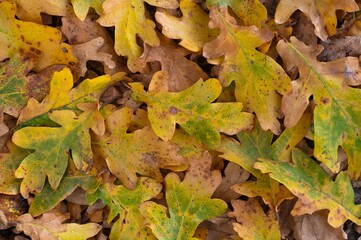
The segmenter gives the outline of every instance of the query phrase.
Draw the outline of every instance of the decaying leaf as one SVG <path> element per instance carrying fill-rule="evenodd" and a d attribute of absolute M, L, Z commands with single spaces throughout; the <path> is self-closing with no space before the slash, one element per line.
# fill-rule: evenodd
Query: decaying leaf
<path fill-rule="evenodd" d="M 327 209 L 330 211 L 328 215 L 328 221 L 330 225 L 336 228 L 343 224 L 348 218 L 357 224 L 361 224 L 361 205 L 355 205 L 354 200 L 354 193 L 350 181 L 345 172 L 340 172 L 335 181 L 332 181 L 317 163 L 306 155 L 300 149 L 293 149 L 292 154 L 293 164 L 265 159 L 258 159 L 262 162 L 255 163 L 254 167 L 260 170 L 264 173 L 268 173 L 270 177 L 285 185 L 298 199 L 296 204 L 291 213 L 294 215 L 311 214 L 318 210 Z"/>
<path fill-rule="evenodd" d="M 73 55 L 70 46 L 61 42 L 61 32 L 57 29 L 35 23 L 22 21 L 15 18 L 16 8 L 16 4 L 9 2 L 0 2 L 0 12 L 2 13 L 0 17 L 0 42 L 3 47 L 0 50 L 0 60 L 3 60 L 16 54 L 17 53 L 21 53 L 30 52 L 39 56 L 39 60 L 35 63 L 35 69 L 40 70 L 54 64 L 64 64 L 70 66 L 76 65 L 77 60 Z M 29 29 L 33 29 L 30 32 Z"/>
<path fill-rule="evenodd" d="M 148 107 L 148 116 L 152 127 L 155 133 L 161 138 L 166 141 L 170 140 L 174 134 L 176 122 L 187 132 L 191 135 L 197 138 L 210 147 L 217 147 L 220 143 L 220 131 L 229 134 L 234 134 L 242 130 L 249 129 L 253 126 L 253 116 L 248 113 L 241 112 L 243 106 L 242 103 L 212 103 L 219 95 L 222 89 L 220 82 L 216 79 L 210 79 L 204 82 L 200 80 L 189 88 L 181 92 L 173 93 L 167 91 L 167 77 L 163 72 L 159 72 L 153 77 L 148 93 L 144 91 L 142 84 L 138 83 L 130 83 L 133 91 L 133 99 L 147 103 Z"/>
<path fill-rule="evenodd" d="M 242 24 L 243 25 L 249 26 L 254 25 L 258 27 L 260 27 L 262 22 L 266 20 L 267 18 L 267 10 L 259 0 L 251 0 L 253 1 L 245 0 L 207 0 L 206 3 L 212 7 L 214 6 L 217 7 L 223 7 L 225 8 L 230 7 L 235 14 L 239 17 Z"/>
<path fill-rule="evenodd" d="M 178 239 L 196 239 L 192 237 L 198 225 L 205 220 L 219 215 L 225 212 L 227 207 L 226 203 L 219 199 L 209 199 L 221 181 L 221 174 L 217 171 L 210 171 L 211 160 L 209 154 L 206 152 L 200 156 L 192 160 L 182 183 L 175 173 L 168 174 L 165 179 L 166 189 L 166 200 L 167 200 L 169 216 L 167 216 L 167 208 L 162 205 L 149 201 L 145 202 L 140 205 L 140 211 L 145 218 L 153 233 L 159 240 Z"/>
<path fill-rule="evenodd" d="M 76 45 L 72 45 L 73 52 L 74 54 L 78 59 L 80 63 L 78 66 L 80 69 L 80 76 L 84 76 L 87 70 L 86 62 L 90 60 L 102 62 L 110 68 L 114 68 L 116 64 L 112 59 L 112 55 L 107 53 L 101 52 L 99 50 L 103 45 L 105 40 L 101 37 L 96 37 L 98 38 L 93 39 L 88 42 L 82 44 Z"/>
<path fill-rule="evenodd" d="M 136 173 L 154 178 L 158 181 L 162 181 L 162 176 L 159 168 L 165 168 L 177 171 L 182 171 L 186 169 L 188 165 L 188 160 L 178 154 L 179 149 L 176 145 L 163 141 L 152 131 L 150 127 L 145 127 L 132 133 L 127 133 L 132 115 L 132 109 L 124 107 L 108 116 L 106 120 L 106 125 L 110 135 L 101 136 L 97 144 L 101 146 L 106 161 L 110 171 L 121 180 L 125 187 L 132 189 L 136 187 L 138 177 Z"/>
<path fill-rule="evenodd" d="M 315 33 L 321 40 L 326 41 L 328 37 L 334 35 L 336 31 L 337 20 L 335 11 L 339 9 L 351 12 L 360 10 L 357 4 L 354 0 L 345 0 L 341 1 L 335 0 L 301 0 L 297 1 L 291 0 L 281 0 L 277 7 L 275 15 L 275 19 L 277 23 L 283 23 L 288 20 L 291 15 L 297 10 L 301 11 L 310 18 L 312 22 L 315 26 Z"/>
<path fill-rule="evenodd" d="M 361 90 L 350 86 L 361 84 L 361 76 L 359 62 L 357 58 L 351 57 L 345 58 L 330 62 L 317 62 L 316 57 L 322 50 L 322 46 L 308 46 L 291 36 L 291 42 L 287 43 L 283 41 L 279 42 L 277 48 L 284 61 L 286 69 L 290 69 L 297 65 L 300 74 L 298 79 L 292 82 L 293 88 L 293 92 L 283 97 L 282 104 L 282 109 L 285 114 L 285 118 L 284 122 L 286 127 L 290 127 L 294 125 L 302 115 L 308 105 L 310 96 L 313 96 L 313 100 L 316 104 L 314 112 L 314 137 L 315 145 L 314 154 L 316 158 L 322 162 L 334 172 L 338 172 L 341 168 L 337 159 L 337 150 L 340 145 L 347 154 L 349 166 L 348 171 L 349 175 L 356 180 L 360 175 L 361 167 L 359 159 L 361 158 L 361 141 L 360 137 L 361 133 L 361 111 L 360 100 Z"/>
<path fill-rule="evenodd" d="M 152 178 L 140 177 L 136 186 L 133 190 L 130 190 L 121 185 L 116 185 L 109 183 L 102 185 L 99 188 L 95 193 L 87 195 L 87 199 L 90 204 L 94 204 L 97 199 L 100 199 L 109 207 L 110 211 L 107 221 L 110 222 L 119 214 L 119 219 L 114 224 L 111 231 L 110 239 L 126 239 L 133 240 L 140 239 L 149 240 L 154 239 L 148 228 L 145 228 L 144 221 L 138 206 L 143 202 L 149 200 L 159 194 L 163 186 Z"/>
<path fill-rule="evenodd" d="M 51 212 L 45 213 L 39 218 L 35 219 L 29 214 L 24 214 L 18 218 L 19 223 L 16 228 L 19 231 L 23 231 L 26 235 L 30 236 L 34 240 L 40 240 L 44 239 L 53 240 L 64 240 L 68 239 L 77 240 L 83 240 L 91 237 L 97 234 L 101 230 L 101 226 L 97 224 L 93 223 L 81 224 L 83 225 L 72 223 L 61 223 L 70 218 L 69 214 L 65 214 L 55 211 Z"/>
<path fill-rule="evenodd" d="M 89 130 L 91 128 L 96 129 L 99 122 L 99 112 L 96 110 L 87 111 L 78 116 L 72 111 L 68 110 L 58 110 L 48 114 L 50 119 L 62 127 L 25 127 L 15 132 L 12 139 L 15 144 L 23 148 L 36 150 L 35 152 L 29 155 L 24 159 L 15 173 L 16 178 L 23 178 L 20 190 L 22 195 L 27 198 L 30 192 L 34 191 L 39 193 L 43 187 L 46 176 L 53 190 L 57 188 L 65 172 L 68 162 L 68 157 L 72 157 L 77 168 L 84 172 L 88 172 L 92 165 L 92 155 Z"/>
<path fill-rule="evenodd" d="M 205 45 L 203 55 L 210 60 L 224 56 L 219 74 L 219 78 L 224 86 L 228 86 L 234 81 L 236 85 L 235 92 L 236 99 L 244 104 L 246 112 L 255 112 L 262 127 L 265 131 L 269 129 L 276 134 L 280 134 L 280 124 L 278 120 L 282 115 L 280 110 L 281 104 L 281 99 L 278 93 L 285 94 L 291 91 L 291 84 L 289 78 L 282 68 L 271 58 L 260 52 L 254 49 L 273 39 L 273 33 L 266 29 L 260 29 L 254 26 L 246 27 L 237 25 L 236 20 L 228 14 L 227 9 L 221 8 L 220 10 L 212 9 L 210 15 L 211 20 L 210 23 L 211 28 L 220 28 L 220 35 L 215 39 Z"/>
<path fill-rule="evenodd" d="M 134 67 L 134 61 L 142 55 L 142 48 L 136 43 L 136 36 L 138 36 L 146 43 L 151 46 L 159 46 L 159 40 L 154 29 L 155 23 L 145 17 L 144 0 L 127 0 L 123 1 L 113 0 L 105 0 L 102 6 L 103 7 L 103 11 L 98 21 L 100 25 L 109 27 L 111 26 L 115 26 L 115 50 L 118 55 L 127 56 L 128 58 L 128 67 L 131 71 L 136 70 Z M 171 8 L 178 8 L 178 1 L 174 0 L 145 0 L 145 2 L 158 7 Z"/>
<path fill-rule="evenodd" d="M 103 9 L 102 8 L 102 3 L 105 1 L 103 0 L 71 0 L 72 5 L 74 9 L 74 11 L 77 17 L 82 21 L 84 21 L 86 17 L 90 7 L 91 7 L 99 14 L 101 14 Z"/>
<path fill-rule="evenodd" d="M 247 201 L 239 200 L 232 200 L 232 206 L 235 211 L 227 213 L 229 217 L 236 217 L 237 222 L 233 224 L 234 229 L 242 239 L 257 239 L 272 240 L 281 239 L 279 227 L 276 219 L 275 212 L 271 210 L 266 214 L 262 208 L 257 200 L 251 198 Z"/>
<path fill-rule="evenodd" d="M 207 79 L 208 75 L 194 62 L 190 60 L 185 56 L 191 53 L 183 48 L 179 48 L 175 43 L 168 39 L 164 37 L 160 37 L 160 45 L 156 47 L 152 47 L 146 44 L 144 48 L 144 52 L 140 58 L 136 61 L 136 65 L 139 66 L 139 69 L 144 69 L 147 63 L 156 61 L 160 62 L 161 66 L 161 70 L 166 72 L 168 75 L 168 90 L 174 92 L 182 91 L 197 82 L 200 78 Z"/>
<path fill-rule="evenodd" d="M 179 44 L 184 47 L 191 51 L 197 52 L 201 50 L 206 43 L 215 38 L 218 33 L 218 29 L 211 29 L 208 27 L 209 17 L 207 13 L 199 6 L 191 0 L 181 0 L 180 4 L 180 8 L 182 12 L 182 17 L 178 18 L 167 13 L 158 11 L 155 15 L 156 21 L 162 24 L 162 33 L 166 36 L 173 39 L 181 39 Z"/>

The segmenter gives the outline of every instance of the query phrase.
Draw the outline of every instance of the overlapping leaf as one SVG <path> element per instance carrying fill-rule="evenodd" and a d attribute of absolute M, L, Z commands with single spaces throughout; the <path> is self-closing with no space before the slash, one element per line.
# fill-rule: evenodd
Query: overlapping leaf
<path fill-rule="evenodd" d="M 84 21 L 86 17 L 90 7 L 91 7 L 99 14 L 101 14 L 103 9 L 102 8 L 102 3 L 105 1 L 103 0 L 71 0 L 74 11 L 77 17 L 82 21 Z"/>
<path fill-rule="evenodd" d="M 176 145 L 163 141 L 152 131 L 150 127 L 145 127 L 132 133 L 127 133 L 132 115 L 132 109 L 128 108 L 123 108 L 111 114 L 106 120 L 107 128 L 111 135 L 103 135 L 97 143 L 102 149 L 104 153 L 104 157 L 111 172 L 120 179 L 125 186 L 132 189 L 136 188 L 137 180 L 137 173 L 147 176 L 152 177 L 158 181 L 162 181 L 162 176 L 159 168 L 165 168 L 182 171 L 186 169 L 188 165 L 188 161 L 176 152 L 180 151 Z"/>
<path fill-rule="evenodd" d="M 24 214 L 18 218 L 19 223 L 17 226 L 17 231 L 22 231 L 33 239 L 36 240 L 48 239 L 49 240 L 65 240 L 69 239 L 76 240 L 82 240 L 87 239 L 97 234 L 101 230 L 101 226 L 97 224 L 93 223 L 81 224 L 83 225 L 72 223 L 62 223 L 66 220 L 70 218 L 69 214 L 63 214 L 59 212 L 50 212 L 44 214 L 41 218 L 35 219 L 29 214 Z"/>
<path fill-rule="evenodd" d="M 23 178 L 20 189 L 21 193 L 24 197 L 28 197 L 29 193 L 35 191 L 40 192 L 47 176 L 50 185 L 53 189 L 57 188 L 65 172 L 68 162 L 68 156 L 72 157 L 77 168 L 82 171 L 86 172 L 90 170 L 92 163 L 92 155 L 89 130 L 91 128 L 97 133 L 98 125 L 104 124 L 99 116 L 99 112 L 95 110 L 86 111 L 77 117 L 73 111 L 67 110 L 61 111 L 54 111 L 48 115 L 50 119 L 62 127 L 25 127 L 15 132 L 12 139 L 15 144 L 23 148 L 36 150 L 35 152 L 29 155 L 24 159 L 15 173 L 16 178 Z"/>
<path fill-rule="evenodd" d="M 299 124 L 292 129 L 285 130 L 275 142 L 271 145 L 273 134 L 270 132 L 263 131 L 258 124 L 254 128 L 251 132 L 242 132 L 237 135 L 240 143 L 230 138 L 223 138 L 222 143 L 217 150 L 223 153 L 220 157 L 238 164 L 243 168 L 253 174 L 257 179 L 257 181 L 248 181 L 233 186 L 232 189 L 241 194 L 251 197 L 261 196 L 265 202 L 273 208 L 277 206 L 282 200 L 292 197 L 285 188 L 269 177 L 253 167 L 258 158 L 264 158 L 287 161 L 290 159 L 290 152 L 297 143 L 306 135 L 310 121 L 310 117 L 306 115 Z"/>
<path fill-rule="evenodd" d="M 361 224 L 361 206 L 354 203 L 354 193 L 350 181 L 344 172 L 339 173 L 335 181 L 331 180 L 318 164 L 299 149 L 293 149 L 292 154 L 293 164 L 265 159 L 259 159 L 262 161 L 255 164 L 255 168 L 259 169 L 264 173 L 268 173 L 274 179 L 285 185 L 292 193 L 299 198 L 291 213 L 295 215 L 310 214 L 317 210 L 326 209 L 330 211 L 328 215 L 328 221 L 330 225 L 336 228 L 343 224 L 348 218 L 357 224 Z"/>
<path fill-rule="evenodd" d="M 220 10 L 212 9 L 210 16 L 211 20 L 209 25 L 213 28 L 220 28 L 220 35 L 215 39 L 205 45 L 203 55 L 210 60 L 224 56 L 224 60 L 221 63 L 221 69 L 219 73 L 219 78 L 224 86 L 228 86 L 234 81 L 236 85 L 235 92 L 236 99 L 244 104 L 246 112 L 255 112 L 262 127 L 265 131 L 269 129 L 276 134 L 280 134 L 280 124 L 277 119 L 282 116 L 280 109 L 281 101 L 279 94 L 285 94 L 291 91 L 291 84 L 289 78 L 282 68 L 271 58 L 260 52 L 254 49 L 273 39 L 273 33 L 266 29 L 260 29 L 254 26 L 246 27 L 237 25 L 236 20 L 228 14 L 227 9 L 221 8 Z"/>
<path fill-rule="evenodd" d="M 282 104 L 282 109 L 285 114 L 285 125 L 289 127 L 294 125 L 302 115 L 308 105 L 311 95 L 316 104 L 314 115 L 314 135 L 315 147 L 314 154 L 319 160 L 327 165 L 332 171 L 336 172 L 340 170 L 339 162 L 337 160 L 337 155 L 338 147 L 341 146 L 347 154 L 349 166 L 348 173 L 353 178 L 358 178 L 361 170 L 361 162 L 357 159 L 361 159 L 361 138 L 361 111 L 360 100 L 361 90 L 359 89 L 350 87 L 350 85 L 357 85 L 361 83 L 361 76 L 358 58 L 349 57 L 330 62 L 318 62 L 316 57 L 322 50 L 321 46 L 310 47 L 299 41 L 295 38 L 291 36 L 291 43 L 280 41 L 277 48 L 284 61 L 286 69 L 290 69 L 296 65 L 299 70 L 300 76 L 297 80 L 292 82 L 293 90 L 291 94 L 284 96 Z"/>
<path fill-rule="evenodd" d="M 209 154 L 206 152 L 197 158 L 193 159 L 182 183 L 175 173 L 168 174 L 165 179 L 166 187 L 166 197 L 169 215 L 167 213 L 167 208 L 162 205 L 150 201 L 141 203 L 140 210 L 152 230 L 153 234 L 160 240 L 177 239 L 196 239 L 192 237 L 198 225 L 203 221 L 210 218 L 223 214 L 227 208 L 227 204 L 219 199 L 212 199 L 210 198 L 214 191 L 221 182 L 221 176 L 219 171 L 210 171 L 211 161 Z"/>
<path fill-rule="evenodd" d="M 199 6 L 191 0 L 182 0 L 180 3 L 180 8 L 183 14 L 181 18 L 178 18 L 165 12 L 158 11 L 155 15 L 157 21 L 162 24 L 162 33 L 166 36 L 173 39 L 180 39 L 182 40 L 178 43 L 189 50 L 196 52 L 202 50 L 204 44 L 215 38 L 218 33 L 218 29 L 211 29 L 208 27 L 209 17 L 207 13 Z"/>
<path fill-rule="evenodd" d="M 18 53 L 31 52 L 39 56 L 39 59 L 35 65 L 35 68 L 39 70 L 54 64 L 63 64 L 73 66 L 77 63 L 77 59 L 73 55 L 70 46 L 61 42 L 61 32 L 54 28 L 30 22 L 26 22 L 15 19 L 16 7 L 16 3 L 4 2 L 0 2 L 0 12 L 2 13 L 0 17 L 0 42 L 3 47 L 0 50 L 0 59 L 1 61 Z"/>
<path fill-rule="evenodd" d="M 264 211 L 257 200 L 251 198 L 247 201 L 239 200 L 233 200 L 232 204 L 234 211 L 227 214 L 231 217 L 236 217 L 237 222 L 232 224 L 235 230 L 242 239 L 257 239 L 272 240 L 281 239 L 279 227 L 276 219 L 275 212 L 271 210 L 269 211 L 268 215 L 264 213 Z"/>
<path fill-rule="evenodd" d="M 175 0 L 126 0 L 122 1 L 114 0 L 105 0 L 103 4 L 103 12 L 98 20 L 99 23 L 103 26 L 115 26 L 115 50 L 118 55 L 127 56 L 128 58 L 128 68 L 133 71 L 137 71 L 134 65 L 134 61 L 142 55 L 142 48 L 137 44 L 136 37 L 138 36 L 146 43 L 151 46 L 155 46 L 159 45 L 159 40 L 154 29 L 156 24 L 145 17 L 145 12 L 144 1 L 154 6 L 168 8 L 177 8 L 179 3 Z"/>
<path fill-rule="evenodd" d="M 251 128 L 253 124 L 253 116 L 248 113 L 241 112 L 242 108 L 242 103 L 211 103 L 218 97 L 222 90 L 222 87 L 217 79 L 210 79 L 204 82 L 200 80 L 189 88 L 181 92 L 173 93 L 167 91 L 167 77 L 159 71 L 153 78 L 148 92 L 144 92 L 142 84 L 138 83 L 131 83 L 133 94 L 133 98 L 138 101 L 142 101 L 148 104 L 148 115 L 154 132 L 165 141 L 169 141 L 174 134 L 176 122 L 187 132 L 191 135 L 197 138 L 210 147 L 217 147 L 220 143 L 220 131 L 229 134 L 234 134 L 242 130 Z"/>
<path fill-rule="evenodd" d="M 253 1 L 245 0 L 206 0 L 207 4 L 212 7 L 214 6 L 217 7 L 223 7 L 225 8 L 230 7 L 236 14 L 240 19 L 243 25 L 249 26 L 254 25 L 258 27 L 261 27 L 261 23 L 267 19 L 267 10 L 259 0 L 251 0 Z"/>
<path fill-rule="evenodd" d="M 360 10 L 357 4 L 354 0 L 345 0 L 341 1 L 335 0 L 301 0 L 297 1 L 291 0 L 281 0 L 277 7 L 275 15 L 275 19 L 276 23 L 282 23 L 286 22 L 293 13 L 297 10 L 302 11 L 305 15 L 309 17 L 312 22 L 315 26 L 315 34 L 319 37 L 324 41 L 326 41 L 328 37 L 334 35 L 336 32 L 337 20 L 335 11 L 340 9 L 351 12 Z"/>
<path fill-rule="evenodd" d="M 73 88 L 73 78 L 69 69 L 66 68 L 55 73 L 50 83 L 50 91 L 48 96 L 40 103 L 34 99 L 30 99 L 26 107 L 22 110 L 19 118 L 19 122 L 23 122 L 37 117 L 41 117 L 41 115 L 45 114 L 51 110 L 72 109 L 76 109 L 76 105 L 80 103 L 94 103 L 98 102 L 100 96 L 109 85 L 123 78 L 125 74 L 119 73 L 116 77 L 112 77 L 105 75 L 92 79 L 87 79 L 83 81 L 77 87 Z"/>
<path fill-rule="evenodd" d="M 119 214 L 119 219 L 114 224 L 111 231 L 110 239 L 142 239 L 149 240 L 154 238 L 144 224 L 144 220 L 139 209 L 139 205 L 143 202 L 149 200 L 159 194 L 162 188 L 162 184 L 158 183 L 153 179 L 144 177 L 139 178 L 135 189 L 130 190 L 121 185 L 118 186 L 111 183 L 102 184 L 95 193 L 87 195 L 87 199 L 90 204 L 93 204 L 96 200 L 100 199 L 109 207 L 110 211 L 107 221 L 110 222 Z"/>

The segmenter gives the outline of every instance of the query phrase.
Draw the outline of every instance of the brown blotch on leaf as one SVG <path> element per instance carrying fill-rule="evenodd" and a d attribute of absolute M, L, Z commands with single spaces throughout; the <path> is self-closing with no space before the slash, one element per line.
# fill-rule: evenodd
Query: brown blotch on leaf
<path fill-rule="evenodd" d="M 321 102 L 324 104 L 328 104 L 330 101 L 330 99 L 328 98 L 321 97 Z"/>
<path fill-rule="evenodd" d="M 173 115 L 176 115 L 178 113 L 178 109 L 174 107 L 170 107 L 169 109 L 169 113 Z"/>

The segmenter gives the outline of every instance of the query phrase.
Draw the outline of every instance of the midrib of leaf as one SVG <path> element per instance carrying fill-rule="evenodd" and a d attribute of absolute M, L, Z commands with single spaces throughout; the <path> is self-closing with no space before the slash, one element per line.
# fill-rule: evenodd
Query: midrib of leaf
<path fill-rule="evenodd" d="M 184 235 L 184 231 L 186 234 L 187 232 L 188 231 L 184 230 L 183 224 L 185 220 L 185 214 L 183 214 L 182 217 L 181 224 L 179 225 L 179 229 L 177 237 L 177 240 L 182 240 L 182 236 Z M 186 213 L 187 213 L 190 207 L 192 201 L 195 195 L 196 194 L 192 194 L 191 199 L 190 197 L 189 203 L 185 212 Z M 177 202 L 179 203 L 178 199 L 177 197 Z"/>
<path fill-rule="evenodd" d="M 348 116 L 347 112 L 343 109 L 336 98 L 334 98 L 334 97 L 331 90 L 326 83 L 323 77 L 304 55 L 300 52 L 298 50 L 293 44 L 285 40 L 284 40 L 287 44 L 303 61 L 308 67 L 312 70 L 328 93 L 332 100 L 341 111 L 343 115 L 344 115 L 348 122 L 350 122 L 354 129 L 356 130 L 357 128 L 353 122 Z"/>

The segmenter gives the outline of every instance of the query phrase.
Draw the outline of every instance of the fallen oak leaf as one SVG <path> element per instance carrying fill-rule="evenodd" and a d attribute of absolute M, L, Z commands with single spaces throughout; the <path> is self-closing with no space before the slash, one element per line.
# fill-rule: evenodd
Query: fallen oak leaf
<path fill-rule="evenodd" d="M 186 90 L 176 93 L 168 91 L 167 83 L 168 79 L 165 73 L 160 71 L 155 74 L 150 84 L 148 92 L 145 92 L 141 83 L 129 83 L 133 91 L 132 96 L 134 100 L 146 102 L 148 106 L 148 114 L 149 120 L 154 131 L 159 137 L 166 141 L 170 141 L 174 133 L 177 122 L 186 132 L 195 137 L 210 147 L 217 147 L 220 143 L 220 131 L 232 135 L 242 130 L 249 129 L 253 126 L 253 115 L 249 113 L 241 112 L 243 106 L 242 103 L 211 103 L 218 97 L 222 90 L 220 82 L 216 79 L 212 78 L 204 82 L 200 80 Z"/>
<path fill-rule="evenodd" d="M 138 178 L 136 173 L 153 178 L 160 182 L 163 178 L 159 168 L 171 169 L 174 171 L 184 171 L 188 166 L 188 160 L 180 155 L 178 146 L 168 142 L 163 141 L 154 133 L 150 127 L 145 127 L 141 129 L 137 130 L 132 133 L 126 133 L 132 117 L 132 109 L 125 107 L 116 111 L 107 117 L 106 122 L 107 129 L 109 133 L 102 136 L 94 143 L 102 148 L 102 153 L 106 161 L 110 171 L 112 173 L 121 180 L 125 187 L 133 190 L 136 186 Z"/>
<path fill-rule="evenodd" d="M 103 4 L 104 0 L 71 0 L 72 5 L 74 9 L 75 15 L 82 21 L 84 21 L 86 17 L 90 7 L 92 7 L 99 15 L 101 14 L 103 10 L 102 7 L 102 2 Z"/>
<path fill-rule="evenodd" d="M 211 162 L 211 158 L 208 152 L 203 153 L 191 162 L 183 181 L 181 182 L 178 176 L 174 173 L 170 173 L 165 177 L 166 191 L 166 197 L 168 209 L 162 205 L 149 201 L 145 202 L 140 205 L 140 211 L 145 218 L 147 223 L 152 230 L 153 234 L 160 240 L 177 239 L 197 239 L 192 237 L 198 225 L 203 221 L 210 218 L 218 216 L 225 212 L 227 208 L 227 204 L 223 201 L 219 199 L 211 199 L 212 194 L 221 181 L 221 175 L 219 171 L 210 171 Z"/>
<path fill-rule="evenodd" d="M 97 37 L 85 43 L 76 45 L 71 45 L 73 50 L 74 55 L 76 56 L 79 62 L 78 67 L 81 76 L 84 76 L 87 70 L 86 62 L 90 60 L 97 61 L 101 62 L 106 65 L 110 68 L 115 68 L 116 64 L 112 59 L 112 55 L 107 53 L 101 52 L 99 52 L 99 50 L 103 45 L 105 40 L 101 37 Z"/>
<path fill-rule="evenodd" d="M 83 240 L 91 237 L 96 235 L 100 231 L 102 227 L 98 224 L 92 223 L 83 224 L 83 225 L 72 223 L 62 223 L 71 217 L 70 216 L 69 213 L 65 214 L 56 211 L 44 213 L 39 219 L 35 219 L 28 213 L 18 217 L 18 223 L 16 227 L 17 231 L 21 231 L 23 232 L 34 240 L 40 240 L 44 239 L 53 240 L 64 240 L 68 239 L 77 240 Z"/>
<path fill-rule="evenodd" d="M 293 215 L 311 214 L 315 211 L 325 209 L 329 210 L 328 219 L 329 224 L 335 228 L 340 227 L 348 218 L 357 224 L 361 224 L 361 205 L 354 204 L 354 193 L 350 181 L 345 172 L 340 172 L 333 182 L 318 164 L 299 149 L 293 149 L 292 154 L 293 164 L 265 159 L 260 158 L 258 162 L 253 166 L 264 173 L 268 173 L 270 177 L 285 185 L 298 199 L 291 213 Z"/>
<path fill-rule="evenodd" d="M 70 46 L 61 42 L 61 32 L 57 29 L 35 23 L 22 21 L 15 18 L 16 8 L 16 4 L 11 2 L 0 2 L 0 10 L 2 13 L 0 17 L 0 30 L 2 33 L 0 36 L 0 42 L 4 47 L 0 49 L 0 61 L 12 56 L 17 53 L 21 53 L 30 52 L 39 56 L 39 59 L 36 63 L 34 69 L 36 70 L 40 70 L 54 64 L 64 64 L 70 66 L 75 66 L 78 60 L 73 56 L 72 51 Z M 27 30 L 32 28 L 32 31 Z"/>

